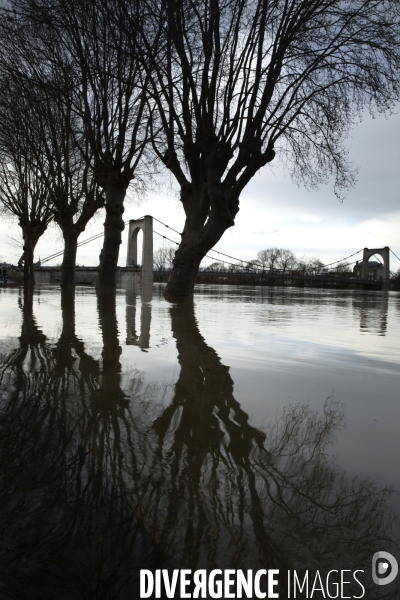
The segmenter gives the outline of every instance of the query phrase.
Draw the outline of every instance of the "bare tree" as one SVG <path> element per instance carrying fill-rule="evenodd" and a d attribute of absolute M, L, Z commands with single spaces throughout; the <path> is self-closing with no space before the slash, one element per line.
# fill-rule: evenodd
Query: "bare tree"
<path fill-rule="evenodd" d="M 0 97 L 0 209 L 4 212 L 17 218 L 22 231 L 23 243 L 23 254 L 20 260 L 24 261 L 24 280 L 34 283 L 34 250 L 39 239 L 46 230 L 49 223 L 54 217 L 49 191 L 43 180 L 40 169 L 29 161 L 30 143 L 25 126 L 24 118 L 26 106 L 23 98 L 13 93 L 2 78 Z M 37 155 L 44 156 L 45 152 L 43 145 L 35 139 Z"/>
<path fill-rule="evenodd" d="M 243 270 L 243 265 L 241 262 L 237 262 L 235 263 L 229 263 L 228 268 L 229 271 L 232 272 L 238 272 Z"/>
<path fill-rule="evenodd" d="M 334 269 L 337 273 L 348 273 L 352 272 L 351 263 L 347 262 L 341 262 L 336 265 Z"/>
<path fill-rule="evenodd" d="M 162 271 L 167 270 L 172 268 L 173 261 L 174 257 L 176 251 L 174 247 L 168 247 L 164 248 L 162 247 L 157 249 L 154 253 L 153 260 L 155 270 Z"/>
<path fill-rule="evenodd" d="M 22 255 L 20 259 L 24 264 L 24 280 L 34 283 L 34 251 L 40 237 L 46 230 L 48 225 L 53 218 L 53 211 L 48 191 L 42 181 L 40 173 L 28 165 L 24 157 L 17 150 L 8 156 L 0 152 L 0 211 L 16 217 L 21 228 L 24 242 Z"/>
<path fill-rule="evenodd" d="M 212 271 L 219 271 L 223 270 L 223 264 L 220 262 L 212 262 L 207 268 L 207 270 Z"/>
<path fill-rule="evenodd" d="M 81 153 L 81 147 L 85 144 L 85 140 L 80 140 L 79 147 L 76 141 L 77 136 L 82 136 L 76 119 L 72 113 L 72 100 L 70 88 L 64 84 L 59 89 L 56 97 L 45 88 L 36 86 L 33 80 L 29 86 L 30 75 L 23 72 L 25 67 L 21 64 L 19 71 L 13 73 L 13 84 L 19 95 L 24 97 L 25 108 L 23 120 L 25 135 L 26 159 L 42 178 L 42 185 L 46 187 L 53 207 L 54 219 L 61 229 L 64 240 L 64 252 L 61 270 L 61 286 L 75 284 L 75 272 L 78 238 L 98 209 L 104 206 L 105 199 L 104 194 L 94 178 L 91 163 L 87 159 L 90 154 L 90 148 L 86 141 L 85 154 Z"/>
<path fill-rule="evenodd" d="M 324 264 L 320 259 L 313 257 L 311 258 L 303 257 L 298 260 L 297 265 L 299 269 L 309 273 L 314 273 L 324 268 Z"/>
<path fill-rule="evenodd" d="M 78 238 L 94 215 L 105 203 L 105 194 L 93 174 L 90 143 L 82 136 L 81 124 L 73 113 L 73 96 L 69 87 L 58 91 L 56 98 L 46 92 L 40 94 L 40 104 L 32 103 L 32 114 L 38 133 L 38 137 L 42 140 L 46 151 L 45 162 L 41 161 L 33 146 L 32 151 L 34 159 L 41 171 L 43 179 L 49 190 L 54 209 L 54 219 L 62 231 L 64 242 L 64 251 L 61 269 L 61 286 L 71 285 L 75 284 L 75 273 Z"/>
<path fill-rule="evenodd" d="M 280 250 L 277 248 L 270 248 L 259 251 L 257 254 L 257 262 L 263 269 L 267 268 L 268 269 L 273 270 L 277 264 L 278 260 L 280 256 Z"/>
<path fill-rule="evenodd" d="M 32 53 L 32 47 L 36 47 L 39 35 L 37 24 L 26 24 L 22 31 L 18 26 L 21 20 L 19 15 L 6 13 L 2 23 L 1 50 L 1 71 L 2 99 L 1 122 L 3 138 L 7 137 L 8 145 L 12 147 L 14 142 L 14 120 L 19 122 L 20 138 L 24 138 L 25 161 L 41 176 L 42 184 L 46 188 L 53 206 L 54 219 L 60 227 L 64 238 L 64 253 L 61 272 L 61 285 L 73 284 L 75 280 L 75 269 L 78 237 L 98 209 L 104 206 L 104 195 L 94 178 L 90 157 L 90 146 L 82 133 L 82 123 L 73 110 L 75 90 L 71 72 L 61 71 L 54 64 L 50 70 L 40 49 Z M 15 110 L 15 98 L 19 107 Z M 11 122 L 9 116 L 12 112 Z"/>
<path fill-rule="evenodd" d="M 291 251 L 287 249 L 279 249 L 279 255 L 277 261 L 277 265 L 279 269 L 281 269 L 285 273 L 288 269 L 292 269 L 296 266 L 297 260 L 295 254 Z"/>
<path fill-rule="evenodd" d="M 75 284 L 75 273 L 78 239 L 94 215 L 105 203 L 105 194 L 94 176 L 90 158 L 90 146 L 86 139 L 81 139 L 78 147 L 76 140 L 79 129 L 71 112 L 71 97 L 62 99 L 66 102 L 62 111 L 50 97 L 45 96 L 35 116 L 39 135 L 42 140 L 46 150 L 46 163 L 42 162 L 35 156 L 44 181 L 50 191 L 50 195 L 54 208 L 54 219 L 61 229 L 64 240 L 64 251 L 61 269 L 61 287 Z"/>
<path fill-rule="evenodd" d="M 163 131 L 159 136 L 153 131 L 154 150 L 179 183 L 186 220 L 181 241 L 165 293 L 167 297 L 191 295 L 197 270 L 202 259 L 233 223 L 238 211 L 241 192 L 257 171 L 275 159 L 285 163 L 295 180 L 313 186 L 333 178 L 338 191 L 354 183 L 354 175 L 344 147 L 345 139 L 365 108 L 373 111 L 390 111 L 399 94 L 399 3 L 390 1 L 290 0 L 281 3 L 274 0 L 148 0 L 145 24 L 136 19 L 135 2 L 120 2 L 132 30 L 142 29 L 146 58 L 153 57 L 151 68 L 144 60 L 143 65 L 149 78 Z"/>
<path fill-rule="evenodd" d="M 131 29 L 128 35 L 124 28 L 110 18 L 111 13 L 115 16 L 111 2 L 104 0 L 70 0 L 60 3 L 55 0 L 15 0 L 13 4 L 14 12 L 19 23 L 24 25 L 33 23 L 35 30 L 35 38 L 27 41 L 31 48 L 37 49 L 46 68 L 57 72 L 57 76 L 72 82 L 73 91 L 71 95 L 72 105 L 68 104 L 64 109 L 70 111 L 81 124 L 82 132 L 79 137 L 72 128 L 72 134 L 86 163 L 91 167 L 96 184 L 104 188 L 106 213 L 104 242 L 100 262 L 98 284 L 114 285 L 124 222 L 123 217 L 125 196 L 129 185 L 136 177 L 136 189 L 138 193 L 149 183 L 151 161 L 149 156 L 141 173 L 138 167 L 145 148 L 148 135 L 146 77 L 136 58 L 136 34 Z M 43 84 L 42 73 L 37 69 L 39 86 Z M 59 90 L 56 86 L 53 91 L 56 96 Z"/>

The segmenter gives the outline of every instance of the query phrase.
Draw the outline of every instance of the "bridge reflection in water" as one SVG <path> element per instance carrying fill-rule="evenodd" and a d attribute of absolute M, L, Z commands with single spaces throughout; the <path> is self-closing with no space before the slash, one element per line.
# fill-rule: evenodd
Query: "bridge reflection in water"
<path fill-rule="evenodd" d="M 115 295 L 106 291 L 97 294 L 97 314 L 102 335 L 102 356 L 94 359 L 76 333 L 74 291 L 61 291 L 62 329 L 57 342 L 52 345 L 35 321 L 32 292 L 28 287 L 19 301 L 23 317 L 18 349 L 2 357 L 0 378 L 3 394 L 0 413 L 1 509 L 0 570 L 1 598 L 132 599 L 138 597 L 138 568 L 271 568 L 305 570 L 364 569 L 369 573 L 372 549 L 394 550 L 394 515 L 388 505 L 390 490 L 380 490 L 369 480 L 351 480 L 332 461 L 328 447 L 344 424 L 344 408 L 329 397 L 320 413 L 303 404 L 288 406 L 261 430 L 249 424 L 249 417 L 234 397 L 234 384 L 228 368 L 203 338 L 197 324 L 193 303 L 169 306 L 169 316 L 181 370 L 170 403 L 162 407 L 154 401 L 156 386 L 144 382 L 143 372 L 132 370 L 123 384 Z M 127 344 L 137 344 L 143 351 L 149 346 L 151 314 L 151 288 L 147 289 L 140 307 L 140 333 L 136 334 L 136 307 L 140 296 L 133 290 L 127 290 Z M 369 590 L 367 598 L 382 598 L 375 587 Z M 398 590 L 385 591 L 385 598 L 397 598 Z"/>

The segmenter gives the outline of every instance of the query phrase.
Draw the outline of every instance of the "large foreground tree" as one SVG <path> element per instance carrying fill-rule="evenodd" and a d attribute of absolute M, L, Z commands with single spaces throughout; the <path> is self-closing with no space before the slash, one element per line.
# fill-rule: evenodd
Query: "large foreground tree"
<path fill-rule="evenodd" d="M 390 1 L 357 0 L 178 0 L 148 0 L 146 20 L 141 24 L 145 49 L 143 67 L 150 81 L 162 128 L 162 136 L 153 129 L 153 147 L 159 158 L 175 177 L 180 187 L 180 197 L 186 216 L 182 239 L 165 293 L 167 297 L 191 295 L 200 261 L 233 223 L 238 211 L 241 192 L 258 171 L 273 160 L 285 163 L 295 180 L 313 186 L 332 178 L 338 191 L 353 183 L 354 176 L 343 145 L 346 137 L 365 109 L 381 112 L 390 111 L 399 95 L 399 3 Z M 137 32 L 135 2 L 120 1 L 132 29 Z"/>

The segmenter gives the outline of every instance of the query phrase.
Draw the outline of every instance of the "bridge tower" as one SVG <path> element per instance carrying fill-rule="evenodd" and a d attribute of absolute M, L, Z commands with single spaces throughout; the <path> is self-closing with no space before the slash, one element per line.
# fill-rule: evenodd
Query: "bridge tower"
<path fill-rule="evenodd" d="M 387 290 L 389 289 L 389 260 L 390 250 L 388 246 L 383 248 L 373 249 L 364 248 L 363 252 L 362 271 L 362 279 L 367 280 L 368 278 L 368 259 L 375 254 L 379 254 L 383 259 L 384 264 L 383 269 L 382 285 L 382 289 Z"/>
<path fill-rule="evenodd" d="M 141 278 L 142 282 L 153 281 L 153 220 L 152 216 L 146 215 L 141 219 L 129 221 L 128 238 L 127 255 L 126 266 L 137 265 L 137 239 L 139 231 L 143 230 L 142 261 Z"/>

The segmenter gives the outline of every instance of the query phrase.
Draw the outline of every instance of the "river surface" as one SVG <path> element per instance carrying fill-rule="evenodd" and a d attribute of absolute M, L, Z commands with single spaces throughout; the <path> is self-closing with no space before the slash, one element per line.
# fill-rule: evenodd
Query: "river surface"
<path fill-rule="evenodd" d="M 197 286 L 194 303 L 172 304 L 163 299 L 163 283 L 142 289 L 118 289 L 116 294 L 83 287 L 62 294 L 58 287 L 0 289 L 0 599 L 70 600 L 132 600 L 139 597 L 139 569 L 267 569 L 279 569 L 279 598 L 329 598 L 323 591 L 289 593 L 286 573 L 320 573 L 322 578 L 331 570 L 348 570 L 350 580 L 338 597 L 399 598 L 399 580 L 379 586 L 371 582 L 371 562 L 374 552 L 387 551 L 399 559 L 400 480 L 400 294 L 369 291 L 218 286 Z M 363 587 L 350 576 L 358 568 Z"/>

